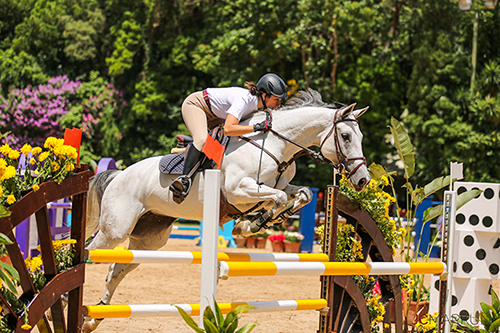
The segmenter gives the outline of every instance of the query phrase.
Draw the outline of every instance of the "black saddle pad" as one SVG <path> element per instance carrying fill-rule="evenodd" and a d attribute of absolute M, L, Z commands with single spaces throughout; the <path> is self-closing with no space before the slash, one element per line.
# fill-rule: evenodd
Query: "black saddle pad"
<path fill-rule="evenodd" d="M 166 174 L 178 174 L 178 175 L 182 174 L 184 163 L 184 157 L 185 151 L 174 154 L 170 154 L 165 156 L 160 160 L 159 167 L 160 172 Z"/>

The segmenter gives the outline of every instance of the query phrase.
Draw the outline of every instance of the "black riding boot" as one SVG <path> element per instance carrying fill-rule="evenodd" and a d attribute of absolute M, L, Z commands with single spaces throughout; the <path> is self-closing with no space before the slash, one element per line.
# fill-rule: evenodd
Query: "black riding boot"
<path fill-rule="evenodd" d="M 198 162 L 203 158 L 204 154 L 195 148 L 192 144 L 188 149 L 187 155 L 185 159 L 183 170 L 183 174 L 174 180 L 170 186 L 170 189 L 173 193 L 173 198 L 175 202 L 179 204 L 183 202 L 189 191 L 191 187 L 192 180 L 194 177 L 196 170 L 192 170 L 199 167 Z"/>

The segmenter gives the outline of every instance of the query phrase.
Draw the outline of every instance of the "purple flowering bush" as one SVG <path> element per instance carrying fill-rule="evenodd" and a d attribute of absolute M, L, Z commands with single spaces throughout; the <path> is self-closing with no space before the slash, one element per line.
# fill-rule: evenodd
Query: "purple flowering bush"
<path fill-rule="evenodd" d="M 47 84 L 41 84 L 35 87 L 29 86 L 24 89 L 12 88 L 5 97 L 0 94 L 0 133 L 10 133 L 5 137 L 0 136 L 0 144 L 7 143 L 15 149 L 19 149 L 23 143 L 29 143 L 34 146 L 43 144 L 46 138 L 52 136 L 61 138 L 64 134 L 64 128 L 70 128 L 75 127 L 83 129 L 81 156 L 81 162 L 96 161 L 105 156 L 115 156 L 119 150 L 119 145 L 122 135 L 118 124 L 118 120 L 126 104 L 121 93 L 110 84 L 98 76 L 98 72 L 92 72 L 88 82 L 72 81 L 66 76 L 60 76 L 49 79 Z"/>
<path fill-rule="evenodd" d="M 9 143 L 12 147 L 18 148 L 27 141 L 34 145 L 42 145 L 45 139 L 50 136 L 61 136 L 63 131 L 59 122 L 60 118 L 69 111 L 69 106 L 71 97 L 77 90 L 81 83 L 69 80 L 66 76 L 58 76 L 49 80 L 47 84 L 43 85 L 41 84 L 35 87 L 29 86 L 23 89 L 11 89 L 6 97 L 0 96 L 0 131 L 4 133 L 10 130 Z"/>
<path fill-rule="evenodd" d="M 83 129 L 83 133 L 81 154 L 81 159 L 85 162 L 92 160 L 97 161 L 102 157 L 115 157 L 119 152 L 119 145 L 122 138 L 122 129 L 120 128 L 119 121 L 126 104 L 123 94 L 105 80 L 98 76 L 98 72 L 91 72 L 89 82 L 83 82 L 79 88 L 75 93 L 75 101 L 71 106 L 70 110 L 61 120 L 61 124 L 66 128 L 77 127 Z"/>

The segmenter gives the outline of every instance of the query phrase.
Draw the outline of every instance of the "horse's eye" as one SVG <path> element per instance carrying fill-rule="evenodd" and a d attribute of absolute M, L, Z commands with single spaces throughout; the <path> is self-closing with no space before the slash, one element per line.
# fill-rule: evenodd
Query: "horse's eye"
<path fill-rule="evenodd" d="M 341 135 L 343 140 L 348 141 L 349 141 L 350 137 L 350 135 L 346 133 L 344 133 Z"/>

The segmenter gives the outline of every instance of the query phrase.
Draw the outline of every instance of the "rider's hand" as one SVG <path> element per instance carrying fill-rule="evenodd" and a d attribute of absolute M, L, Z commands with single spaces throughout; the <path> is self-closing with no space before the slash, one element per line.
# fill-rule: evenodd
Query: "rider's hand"
<path fill-rule="evenodd" d="M 260 123 L 253 125 L 253 128 L 255 132 L 259 131 L 263 131 L 268 130 L 272 128 L 272 124 L 271 121 L 265 120 Z"/>

